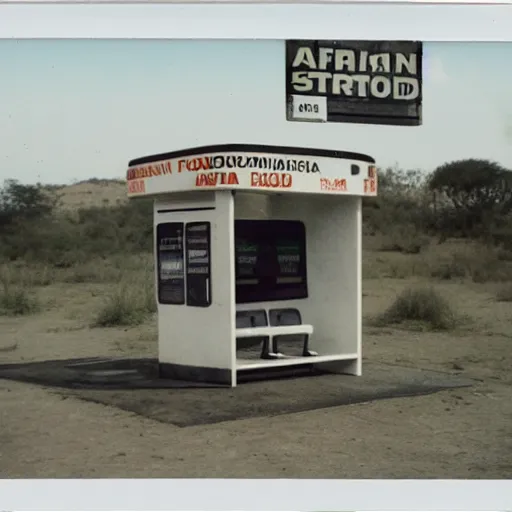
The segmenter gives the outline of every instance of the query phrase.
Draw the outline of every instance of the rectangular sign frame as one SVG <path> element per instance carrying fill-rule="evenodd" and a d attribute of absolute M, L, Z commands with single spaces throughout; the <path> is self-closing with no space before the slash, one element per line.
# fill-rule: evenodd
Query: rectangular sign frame
<path fill-rule="evenodd" d="M 421 41 L 286 40 L 286 110 L 287 120 L 293 122 L 329 122 L 408 126 L 420 126 L 422 122 L 422 75 L 423 45 Z"/>

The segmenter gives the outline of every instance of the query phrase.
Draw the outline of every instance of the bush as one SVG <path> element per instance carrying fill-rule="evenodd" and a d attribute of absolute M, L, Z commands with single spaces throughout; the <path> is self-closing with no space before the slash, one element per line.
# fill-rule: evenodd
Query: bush
<path fill-rule="evenodd" d="M 28 289 L 18 286 L 8 286 L 2 285 L 2 289 L 0 293 L 0 314 L 12 316 L 18 316 L 30 314 L 37 312 L 40 308 L 37 299 L 29 293 Z"/>
<path fill-rule="evenodd" d="M 500 221 L 512 211 L 512 174 L 496 162 L 479 159 L 468 159 L 445 163 L 433 171 L 428 181 L 428 188 L 439 197 L 447 202 L 450 207 L 444 209 L 439 220 L 438 229 L 446 231 L 451 235 L 457 234 L 467 237 L 482 236 L 494 226 L 500 226 Z"/>
<path fill-rule="evenodd" d="M 395 168 L 390 168 L 378 171 L 379 189 L 377 198 L 363 198 L 363 218 L 365 231 L 371 234 L 377 232 L 392 236 L 395 231 L 404 229 L 408 232 L 417 233 L 428 233 L 435 224 L 434 213 L 432 206 L 432 195 L 426 187 L 426 173 L 416 170 L 405 171 Z"/>
<path fill-rule="evenodd" d="M 44 191 L 41 185 L 23 185 L 15 180 L 7 180 L 0 192 L 0 228 L 4 231 L 8 228 L 20 222 L 28 221 L 46 216 L 51 214 L 56 204 L 56 199 L 54 195 Z"/>
<path fill-rule="evenodd" d="M 78 210 L 74 215 L 57 212 L 51 215 L 27 220 L 18 220 L 15 227 L 0 234 L 0 257 L 9 261 L 15 261 L 21 259 L 31 262 L 45 263 L 56 268 L 69 268 L 88 263 L 91 259 L 106 258 L 118 254 L 129 254 L 152 251 L 153 247 L 152 237 L 153 233 L 152 202 L 135 201 L 131 203 L 105 207 L 97 207 Z"/>
<path fill-rule="evenodd" d="M 431 288 L 409 288 L 397 296 L 393 304 L 383 313 L 374 320 L 374 325 L 379 326 L 385 326 L 407 322 L 417 322 L 436 330 L 449 330 L 455 327 L 456 323 L 456 317 L 449 303 L 437 292 Z"/>
<path fill-rule="evenodd" d="M 0 274 L 0 314 L 10 316 L 19 316 L 34 313 L 39 310 L 39 303 L 36 297 L 31 293 L 27 287 L 12 282 L 12 277 L 4 267 Z"/>
<path fill-rule="evenodd" d="M 102 327 L 125 326 L 137 325 L 141 323 L 145 320 L 146 315 L 145 309 L 141 306 L 140 302 L 135 294 L 129 292 L 127 286 L 120 286 L 116 290 L 107 296 L 105 303 L 99 311 L 92 327 Z"/>
<path fill-rule="evenodd" d="M 113 292 L 107 296 L 102 308 L 98 312 L 92 326 L 97 327 L 131 326 L 138 325 L 144 322 L 148 316 L 156 311 L 156 303 L 151 282 L 146 280 L 142 283 L 133 282 L 133 280 L 128 280 L 114 287 Z"/>

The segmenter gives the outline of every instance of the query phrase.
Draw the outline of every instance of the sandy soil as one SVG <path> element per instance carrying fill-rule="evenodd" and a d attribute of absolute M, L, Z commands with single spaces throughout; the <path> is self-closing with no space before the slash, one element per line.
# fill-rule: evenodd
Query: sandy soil
<path fill-rule="evenodd" d="M 449 282 L 437 286 L 470 321 L 455 332 L 445 334 L 388 329 L 365 328 L 364 347 L 366 360 L 444 371 L 460 371 L 463 376 L 476 379 L 475 386 L 421 397 L 394 399 L 293 414 L 220 423 L 213 425 L 183 428 L 161 423 L 110 407 L 64 396 L 58 390 L 4 380 L 0 382 L 0 477 L 227 477 L 420 478 L 512 478 L 512 401 L 511 346 L 512 331 L 510 303 L 497 303 L 493 286 Z M 55 284 L 39 290 L 47 306 L 42 313 L 26 318 L 0 318 L 0 362 L 12 362 L 96 356 L 156 356 L 156 328 L 154 319 L 137 328 L 89 329 L 90 322 L 109 285 L 79 284 Z M 364 306 L 366 316 L 381 311 L 388 306 L 397 292 L 412 282 L 404 279 L 373 279 L 364 282 Z"/>

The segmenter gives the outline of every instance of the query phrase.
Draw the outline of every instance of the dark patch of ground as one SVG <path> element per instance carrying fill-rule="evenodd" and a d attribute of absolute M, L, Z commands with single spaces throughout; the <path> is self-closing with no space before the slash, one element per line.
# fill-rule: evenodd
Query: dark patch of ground
<path fill-rule="evenodd" d="M 225 388 L 157 378 L 156 361 L 152 359 L 90 360 L 49 361 L 37 363 L 0 366 L 0 378 L 36 383 L 41 385 L 65 388 L 63 394 L 129 411 L 165 423 L 185 427 L 258 417 L 280 415 L 398 397 L 425 395 L 447 389 L 471 386 L 472 381 L 453 374 L 409 368 L 401 366 L 366 363 L 363 377 L 333 374 L 311 375 L 307 377 L 272 380 L 245 383 L 235 388 Z"/>

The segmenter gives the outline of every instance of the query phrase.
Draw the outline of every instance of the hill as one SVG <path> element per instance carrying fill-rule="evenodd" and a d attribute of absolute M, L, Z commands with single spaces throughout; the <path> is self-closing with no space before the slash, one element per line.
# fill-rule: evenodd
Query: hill
<path fill-rule="evenodd" d="M 126 188 L 126 182 L 122 180 L 92 178 L 88 180 L 68 185 L 54 185 L 45 187 L 46 190 L 56 195 L 58 199 L 58 207 L 67 211 L 82 208 L 113 206 L 118 205 L 127 201 Z"/>

